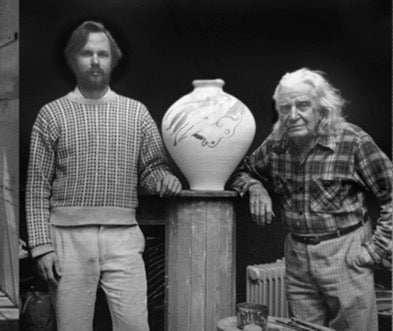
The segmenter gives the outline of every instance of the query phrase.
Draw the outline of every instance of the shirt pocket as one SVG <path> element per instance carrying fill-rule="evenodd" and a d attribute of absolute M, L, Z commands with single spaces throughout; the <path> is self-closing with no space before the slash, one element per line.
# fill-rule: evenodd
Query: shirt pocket
<path fill-rule="evenodd" d="M 280 176 L 274 176 L 273 178 L 274 186 L 274 190 L 275 194 L 279 197 L 281 204 L 284 209 L 288 210 L 292 209 L 292 201 L 293 185 L 291 181 Z"/>
<path fill-rule="evenodd" d="M 310 183 L 310 210 L 315 212 L 339 213 L 352 211 L 359 208 L 359 203 L 352 189 L 352 185 L 350 181 L 339 178 L 334 178 L 332 179 L 312 179 Z"/>

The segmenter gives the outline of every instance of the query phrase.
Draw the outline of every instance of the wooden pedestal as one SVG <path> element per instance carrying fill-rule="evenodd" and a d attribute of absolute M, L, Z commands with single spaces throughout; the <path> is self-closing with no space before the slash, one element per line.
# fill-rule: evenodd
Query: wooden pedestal
<path fill-rule="evenodd" d="M 236 278 L 235 231 L 235 214 L 233 204 L 236 193 L 228 191 L 207 192 L 197 191 L 183 191 L 180 196 L 170 201 L 167 207 L 166 252 L 167 261 L 166 266 L 166 279 L 167 283 L 166 292 L 166 331 L 207 331 L 216 330 L 218 321 L 226 316 L 234 315 L 235 310 L 236 296 L 235 285 Z"/>

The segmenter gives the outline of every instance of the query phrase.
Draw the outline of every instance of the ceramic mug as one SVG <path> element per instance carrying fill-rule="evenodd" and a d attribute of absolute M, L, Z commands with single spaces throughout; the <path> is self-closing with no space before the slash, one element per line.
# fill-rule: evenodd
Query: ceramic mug
<path fill-rule="evenodd" d="M 264 330 L 266 329 L 268 318 L 268 307 L 264 305 L 260 304 L 244 302 L 237 304 L 237 324 L 238 328 L 243 329 L 247 325 L 253 324 L 259 326 Z"/>

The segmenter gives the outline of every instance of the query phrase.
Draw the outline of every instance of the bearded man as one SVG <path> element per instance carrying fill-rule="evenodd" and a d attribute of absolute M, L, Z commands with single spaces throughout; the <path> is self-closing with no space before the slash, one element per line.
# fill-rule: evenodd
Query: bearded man
<path fill-rule="evenodd" d="M 112 70 L 123 55 L 109 31 L 100 23 L 87 20 L 73 32 L 65 51 L 66 59 L 76 78 L 77 85 L 74 91 L 46 105 L 40 110 L 32 130 L 26 194 L 26 205 L 29 246 L 41 275 L 48 283 L 55 307 L 58 330 L 92 330 L 92 326 L 97 286 L 101 286 L 106 295 L 114 329 L 118 331 L 144 331 L 149 329 L 147 319 L 146 275 L 142 256 L 145 240 L 136 220 L 136 209 L 138 205 L 137 186 L 143 187 L 149 193 L 170 196 L 180 193 L 182 184 L 169 170 L 162 143 L 157 127 L 145 106 L 137 101 L 120 95 L 111 90 L 109 86 Z"/>

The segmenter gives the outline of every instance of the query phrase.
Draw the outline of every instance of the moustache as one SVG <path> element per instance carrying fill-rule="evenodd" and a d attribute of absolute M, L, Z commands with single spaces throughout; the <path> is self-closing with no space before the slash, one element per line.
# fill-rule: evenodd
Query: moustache
<path fill-rule="evenodd" d="M 105 72 L 100 68 L 94 68 L 87 70 L 86 73 L 91 75 L 96 74 L 105 75 Z"/>

